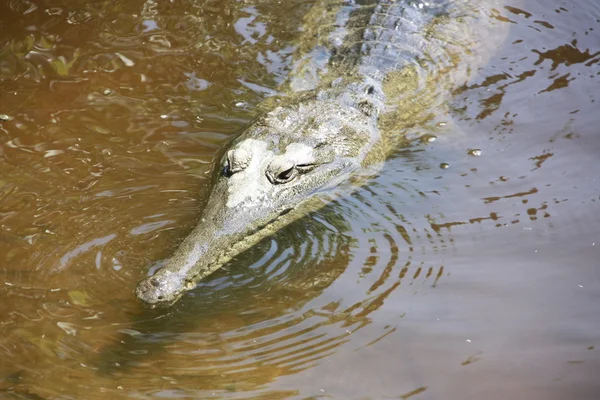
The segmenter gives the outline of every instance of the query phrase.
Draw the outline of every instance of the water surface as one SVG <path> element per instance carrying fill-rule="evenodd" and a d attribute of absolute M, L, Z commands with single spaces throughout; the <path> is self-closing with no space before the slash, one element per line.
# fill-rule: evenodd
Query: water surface
<path fill-rule="evenodd" d="M 436 134 L 437 141 L 401 147 L 371 184 L 296 223 L 242 255 L 198 286 L 169 311 L 145 311 L 132 295 L 137 281 L 164 263 L 197 220 L 210 183 L 212 165 L 224 147 L 259 111 L 261 101 L 275 93 L 291 67 L 310 1 L 82 2 L 13 1 L 0 5 L 0 273 L 0 397 L 23 399 L 135 398 L 456 399 L 505 398 L 532 399 L 596 399 L 600 394 L 600 308 L 600 184 L 598 180 L 600 64 L 600 7 L 593 2 L 528 0 L 498 9 L 498 15 L 510 28 L 509 36 L 468 84 L 454 91 L 451 118 L 436 128 L 415 126 L 413 134 Z"/>

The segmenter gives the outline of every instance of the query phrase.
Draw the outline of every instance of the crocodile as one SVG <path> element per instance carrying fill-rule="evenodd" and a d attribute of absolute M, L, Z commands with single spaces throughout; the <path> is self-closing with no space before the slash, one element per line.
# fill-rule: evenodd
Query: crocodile
<path fill-rule="evenodd" d="M 301 52 L 284 87 L 288 95 L 276 100 L 272 108 L 255 119 L 225 150 L 215 166 L 214 181 L 205 207 L 198 223 L 164 266 L 140 282 L 135 291 L 137 298 L 150 307 L 170 306 L 202 279 L 215 271 L 236 256 L 287 225 L 365 183 L 382 170 L 385 161 L 413 127 L 432 121 L 454 88 L 485 59 L 476 47 L 482 38 L 473 36 L 473 25 L 486 28 L 500 23 L 490 0 L 387 0 L 343 1 L 320 0 L 306 16 L 306 39 L 299 47 Z"/>

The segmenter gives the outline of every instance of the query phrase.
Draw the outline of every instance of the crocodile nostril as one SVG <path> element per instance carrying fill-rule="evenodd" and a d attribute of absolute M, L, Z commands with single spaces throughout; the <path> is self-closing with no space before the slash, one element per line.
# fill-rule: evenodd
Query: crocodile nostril
<path fill-rule="evenodd" d="M 156 279 L 151 279 L 150 281 L 151 285 L 155 287 L 159 287 L 160 286 L 160 282 Z"/>

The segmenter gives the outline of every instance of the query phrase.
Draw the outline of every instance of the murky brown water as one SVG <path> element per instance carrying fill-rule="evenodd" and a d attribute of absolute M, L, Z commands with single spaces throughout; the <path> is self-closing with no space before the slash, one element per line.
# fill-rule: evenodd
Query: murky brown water
<path fill-rule="evenodd" d="M 258 105 L 286 76 L 309 1 L 88 2 L 9 0 L 0 5 L 0 235 L 0 273 L 3 284 L 0 305 L 0 398 L 34 399 L 175 398 L 487 399 L 597 399 L 600 395 L 600 203 L 598 113 L 600 86 L 600 6 L 591 1 L 531 1 L 499 10 L 511 27 L 509 38 L 471 84 L 455 92 L 455 124 L 434 143 L 401 149 L 372 184 L 282 231 L 217 272 L 168 311 L 145 312 L 132 294 L 137 281 L 162 264 L 194 225 L 209 183 L 211 164 L 224 145 L 258 112 Z M 469 155 L 471 149 L 481 149 L 481 156 Z"/>

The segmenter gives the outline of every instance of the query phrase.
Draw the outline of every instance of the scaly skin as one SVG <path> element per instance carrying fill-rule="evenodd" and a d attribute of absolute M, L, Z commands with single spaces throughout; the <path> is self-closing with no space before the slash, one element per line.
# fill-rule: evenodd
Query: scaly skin
<path fill-rule="evenodd" d="M 471 8 L 481 2 L 462 0 L 430 1 L 428 6 L 412 1 L 380 1 L 377 5 L 363 6 L 322 0 L 306 20 L 324 24 L 325 38 L 309 35 L 310 45 L 299 45 L 308 53 L 326 54 L 328 63 L 311 63 L 315 57 L 299 57 L 287 84 L 288 90 L 293 93 L 280 105 L 257 120 L 233 142 L 221 161 L 218 175 L 199 223 L 163 268 L 140 282 L 136 290 L 137 297 L 151 307 L 172 305 L 201 279 L 215 271 L 230 259 L 291 222 L 323 206 L 333 198 L 355 187 L 377 172 L 399 139 L 394 135 L 381 133 L 396 129 L 398 124 L 408 125 L 426 121 L 431 110 L 440 100 L 438 95 L 446 90 L 441 77 L 451 75 L 445 71 L 434 71 L 431 67 L 440 65 L 449 70 L 454 62 L 452 48 L 463 49 L 471 43 L 462 27 L 469 21 L 459 22 L 458 17 L 466 8 L 479 19 L 483 12 Z"/>

